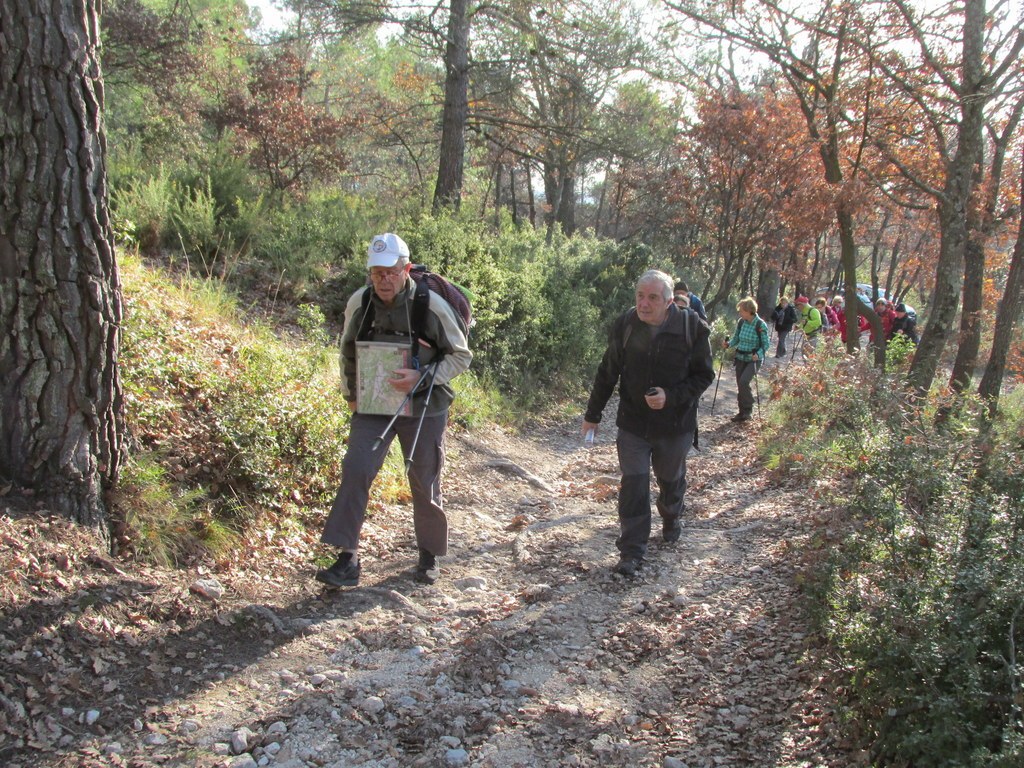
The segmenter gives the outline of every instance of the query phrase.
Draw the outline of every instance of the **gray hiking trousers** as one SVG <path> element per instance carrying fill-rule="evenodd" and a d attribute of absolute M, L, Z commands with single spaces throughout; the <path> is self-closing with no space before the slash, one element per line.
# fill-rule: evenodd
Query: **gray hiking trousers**
<path fill-rule="evenodd" d="M 392 417 L 355 413 L 352 417 L 347 451 L 342 463 L 342 480 L 321 538 L 322 542 L 344 549 L 357 549 L 372 484 L 383 464 L 393 440 L 397 434 L 404 457 L 408 460 L 420 417 L 399 417 L 375 452 L 372 446 Z M 438 556 L 446 555 L 448 547 L 448 522 L 443 509 L 441 487 L 447 412 L 439 415 L 425 417 L 408 476 L 412 496 L 414 530 L 418 547 Z"/>

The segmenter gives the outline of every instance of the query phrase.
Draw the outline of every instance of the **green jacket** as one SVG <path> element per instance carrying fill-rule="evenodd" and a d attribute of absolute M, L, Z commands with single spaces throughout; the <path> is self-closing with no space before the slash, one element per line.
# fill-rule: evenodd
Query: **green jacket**
<path fill-rule="evenodd" d="M 800 304 L 800 317 L 798 325 L 807 337 L 812 336 L 820 330 L 822 325 L 821 313 L 818 309 L 807 304 Z"/>

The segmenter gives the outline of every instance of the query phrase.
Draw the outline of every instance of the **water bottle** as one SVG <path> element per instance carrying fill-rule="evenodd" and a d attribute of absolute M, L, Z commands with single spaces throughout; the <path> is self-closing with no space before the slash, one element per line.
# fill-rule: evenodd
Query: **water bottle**
<path fill-rule="evenodd" d="M 595 439 L 595 429 L 591 428 L 585 433 L 584 440 L 584 446 L 588 448 L 593 447 Z"/>

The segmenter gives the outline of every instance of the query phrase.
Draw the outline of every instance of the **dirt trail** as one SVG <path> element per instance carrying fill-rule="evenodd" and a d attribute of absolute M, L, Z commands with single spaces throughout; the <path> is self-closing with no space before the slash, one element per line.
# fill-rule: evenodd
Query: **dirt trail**
<path fill-rule="evenodd" d="M 219 576 L 227 591 L 214 612 L 196 612 L 161 639 L 128 647 L 114 638 L 120 664 L 107 661 L 127 697 L 108 699 L 89 723 L 89 699 L 55 708 L 56 736 L 66 739 L 61 751 L 0 748 L 8 765 L 345 766 L 689 766 L 849 766 L 858 760 L 835 741 L 828 688 L 817 670 L 818 646 L 799 607 L 800 544 L 814 532 L 803 496 L 772 485 L 751 457 L 753 425 L 732 425 L 736 394 L 727 369 L 711 416 L 712 389 L 701 406 L 702 451 L 690 458 L 686 524 L 680 542 L 665 546 L 655 534 L 642 575 L 629 581 L 610 573 L 614 563 L 616 466 L 611 411 L 594 449 L 581 448 L 577 422 L 549 425 L 518 437 L 495 429 L 452 437 L 445 485 L 453 544 L 437 586 L 417 586 L 410 576 L 415 557 L 408 508 L 394 506 L 368 522 L 361 587 L 333 592 L 320 591 L 308 569 L 274 579 L 250 572 Z"/>

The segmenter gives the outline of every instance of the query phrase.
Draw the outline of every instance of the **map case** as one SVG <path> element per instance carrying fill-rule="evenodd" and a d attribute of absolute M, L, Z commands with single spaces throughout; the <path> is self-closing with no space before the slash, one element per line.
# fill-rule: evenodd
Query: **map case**
<path fill-rule="evenodd" d="M 390 385 L 394 369 L 409 368 L 410 351 L 408 345 L 383 342 L 359 341 L 356 344 L 356 375 L 357 389 L 356 394 L 357 412 L 374 415 L 393 415 L 401 408 L 399 415 L 412 416 L 411 399 L 403 404 L 406 395 Z"/>

